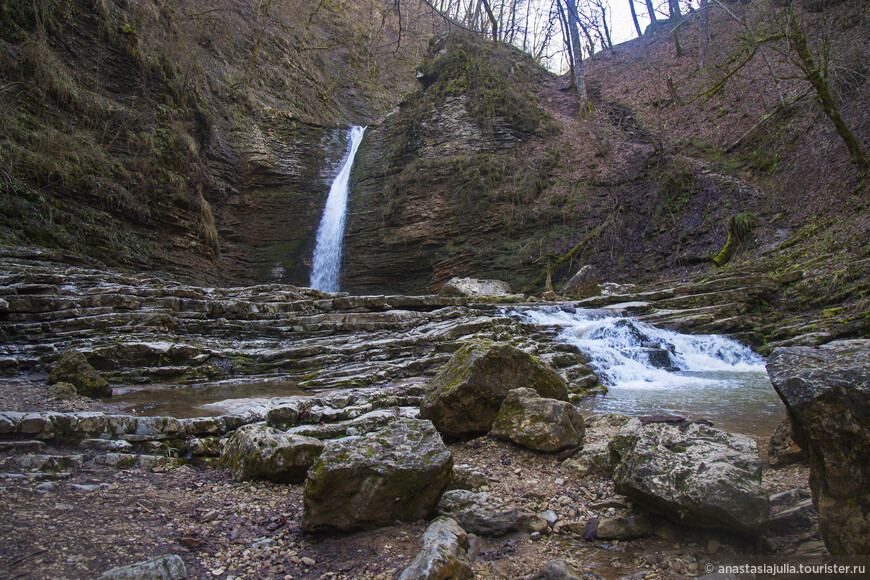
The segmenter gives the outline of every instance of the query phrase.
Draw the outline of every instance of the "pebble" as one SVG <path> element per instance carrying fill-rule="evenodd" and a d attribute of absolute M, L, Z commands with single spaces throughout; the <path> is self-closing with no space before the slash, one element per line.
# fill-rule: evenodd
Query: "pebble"
<path fill-rule="evenodd" d="M 45 492 L 53 490 L 55 487 L 55 483 L 45 482 L 37 485 L 35 488 L 37 491 L 41 491 Z"/>
<path fill-rule="evenodd" d="M 316 561 L 313 559 L 309 557 L 304 557 L 302 558 L 301 559 L 301 563 L 306 566 L 310 567 L 315 565 Z"/>
<path fill-rule="evenodd" d="M 559 478 L 555 479 L 555 484 L 561 486 L 562 486 L 565 484 L 565 480 L 562 478 Z"/>

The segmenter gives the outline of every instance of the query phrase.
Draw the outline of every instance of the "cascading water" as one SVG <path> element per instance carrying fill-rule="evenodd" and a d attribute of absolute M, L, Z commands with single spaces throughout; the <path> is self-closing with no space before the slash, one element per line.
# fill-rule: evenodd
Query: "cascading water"
<path fill-rule="evenodd" d="M 354 159 L 366 127 L 352 126 L 349 131 L 349 143 L 347 153 L 341 164 L 341 169 L 332 184 L 317 233 L 310 280 L 310 287 L 327 292 L 339 292 L 339 279 L 350 175 Z"/>
<path fill-rule="evenodd" d="M 654 327 L 632 319 L 602 311 L 550 309 L 514 310 L 511 314 L 535 325 L 558 329 L 558 340 L 576 346 L 591 358 L 589 364 L 609 391 L 607 396 L 594 398 L 581 404 L 581 409 L 598 412 L 615 412 L 633 415 L 657 413 L 671 413 L 697 418 L 709 419 L 725 427 L 750 434 L 769 435 L 783 416 L 783 408 L 767 376 L 763 360 L 748 348 L 728 338 L 714 335 L 687 335 Z"/>

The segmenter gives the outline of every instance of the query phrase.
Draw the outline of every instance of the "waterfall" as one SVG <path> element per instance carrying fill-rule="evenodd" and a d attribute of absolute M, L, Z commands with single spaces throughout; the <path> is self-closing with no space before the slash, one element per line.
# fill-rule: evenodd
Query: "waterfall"
<path fill-rule="evenodd" d="M 345 224 L 350 175 L 354 159 L 366 127 L 352 126 L 349 131 L 349 143 L 347 153 L 341 164 L 341 168 L 331 186 L 317 234 L 310 279 L 310 287 L 327 292 L 338 292 L 342 247 Z"/>

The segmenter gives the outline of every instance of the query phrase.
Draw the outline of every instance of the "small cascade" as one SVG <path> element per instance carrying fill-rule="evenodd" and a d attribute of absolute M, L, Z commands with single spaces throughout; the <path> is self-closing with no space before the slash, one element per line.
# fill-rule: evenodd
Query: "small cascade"
<path fill-rule="evenodd" d="M 541 326 L 562 327 L 558 340 L 575 345 L 591 357 L 590 364 L 608 386 L 651 388 L 670 388 L 689 380 L 675 371 L 696 372 L 765 372 L 763 360 L 748 348 L 729 338 L 715 335 L 688 335 L 654 327 L 632 319 L 593 311 L 579 310 L 573 313 L 555 309 L 526 311 L 522 314 L 528 321 Z"/>
<path fill-rule="evenodd" d="M 355 156 L 364 134 L 365 127 L 352 126 L 349 131 L 349 143 L 347 153 L 341 164 L 340 170 L 332 183 L 317 234 L 310 278 L 310 287 L 327 292 L 338 292 L 343 238 L 344 234 L 350 175 Z"/>
<path fill-rule="evenodd" d="M 556 330 L 559 341 L 575 345 L 591 358 L 589 364 L 609 391 L 607 396 L 585 400 L 580 408 L 592 412 L 615 412 L 630 415 L 669 413 L 712 420 L 717 424 L 741 432 L 769 436 L 783 416 L 783 408 L 767 376 L 763 359 L 748 348 L 727 337 L 712 335 L 689 335 L 654 327 L 633 319 L 602 311 L 548 308 L 542 309 L 514 310 L 511 315 L 538 326 Z"/>

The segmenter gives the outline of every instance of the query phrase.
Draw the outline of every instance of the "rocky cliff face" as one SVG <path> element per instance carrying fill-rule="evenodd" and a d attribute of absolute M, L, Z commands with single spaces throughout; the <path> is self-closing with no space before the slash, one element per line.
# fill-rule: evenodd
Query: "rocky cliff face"
<path fill-rule="evenodd" d="M 659 274 L 660 270 L 709 262 L 726 242 L 729 217 L 736 211 L 758 208 L 764 196 L 760 190 L 736 178 L 725 175 L 703 160 L 662 152 L 652 134 L 639 125 L 628 107 L 603 99 L 593 90 L 595 111 L 578 116 L 576 99 L 561 85 L 563 81 L 536 67 L 525 55 L 503 46 L 496 49 L 473 38 L 453 35 L 434 42 L 418 73 L 422 86 L 378 127 L 370 130 L 358 156 L 349 211 L 344 287 L 355 292 L 422 292 L 436 290 L 452 276 L 472 276 L 508 280 L 515 290 L 534 287 L 535 276 L 580 243 L 582 251 L 553 274 L 555 284 L 562 285 L 583 262 L 594 262 L 602 274 L 613 278 Z"/>
<path fill-rule="evenodd" d="M 274 113 L 270 116 L 260 119 L 244 142 L 246 146 L 239 159 L 239 190 L 230 190 L 215 201 L 215 216 L 222 251 L 216 264 L 225 280 L 292 282 L 307 285 L 316 233 L 331 181 L 347 145 L 346 132 L 338 128 L 328 128 L 300 122 L 286 115 Z"/>
<path fill-rule="evenodd" d="M 0 104 L 0 244 L 33 245 L 72 250 L 104 262 L 216 284 L 230 284 L 277 279 L 307 280 L 302 261 L 311 249 L 308 239 L 320 212 L 334 124 L 370 121 L 388 111 L 413 82 L 412 68 L 427 37 L 415 24 L 403 23 L 402 53 L 377 54 L 379 44 L 394 42 L 398 27 L 394 12 L 362 1 L 314 6 L 300 0 L 277 3 L 239 3 L 232 0 L 161 2 L 59 0 L 47 3 L 14 0 L 0 5 Z"/>

